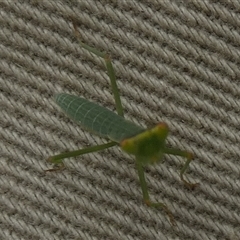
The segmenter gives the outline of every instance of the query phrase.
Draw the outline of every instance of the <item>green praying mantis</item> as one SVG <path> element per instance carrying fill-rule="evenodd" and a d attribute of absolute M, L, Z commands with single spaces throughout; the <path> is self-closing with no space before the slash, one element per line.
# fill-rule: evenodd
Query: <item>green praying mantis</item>
<path fill-rule="evenodd" d="M 116 106 L 117 114 L 97 104 L 80 97 L 64 93 L 57 94 L 55 98 L 56 102 L 69 117 L 82 125 L 86 129 L 102 137 L 109 139 L 109 142 L 101 145 L 94 146 L 49 157 L 48 161 L 59 166 L 63 166 L 63 159 L 77 156 L 109 148 L 119 144 L 122 150 L 135 156 L 136 161 L 135 161 L 143 196 L 144 203 L 151 207 L 164 209 L 170 219 L 171 223 L 174 223 L 173 215 L 164 203 L 160 202 L 152 202 L 150 199 L 144 173 L 144 168 L 146 165 L 160 162 L 165 154 L 180 156 L 186 158 L 186 161 L 180 172 L 180 177 L 184 184 L 191 189 L 195 187 L 198 183 L 189 183 L 183 176 L 194 156 L 190 152 L 172 148 L 168 148 L 165 143 L 169 130 L 166 123 L 160 123 L 156 126 L 150 129 L 145 129 L 128 120 L 123 117 L 123 109 L 116 81 L 116 78 L 113 66 L 109 56 L 105 53 L 98 50 L 82 42 L 75 23 L 73 23 L 75 33 L 79 41 L 80 46 L 97 56 L 104 59 L 107 71 L 111 84 Z"/>

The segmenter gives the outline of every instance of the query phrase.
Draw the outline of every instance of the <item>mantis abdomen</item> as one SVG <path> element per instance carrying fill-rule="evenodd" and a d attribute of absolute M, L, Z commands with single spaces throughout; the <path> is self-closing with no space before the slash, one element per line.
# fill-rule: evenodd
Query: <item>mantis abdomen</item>
<path fill-rule="evenodd" d="M 123 140 L 136 135 L 144 131 L 145 129 L 127 120 L 113 112 L 104 107 L 80 97 L 64 93 L 56 95 L 55 101 L 69 117 L 82 125 L 86 130 L 93 132 L 98 135 L 119 143 Z"/>

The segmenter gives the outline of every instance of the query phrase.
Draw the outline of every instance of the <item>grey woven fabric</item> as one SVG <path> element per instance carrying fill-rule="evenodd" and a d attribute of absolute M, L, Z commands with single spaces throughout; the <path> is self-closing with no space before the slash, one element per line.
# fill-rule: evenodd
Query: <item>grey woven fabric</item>
<path fill-rule="evenodd" d="M 1 0 L 0 5 L 0 139 L 0 239 L 120 239 L 182 239 L 223 239 L 235 240 L 240 239 L 240 1 L 189 0 L 153 1 L 140 0 L 98 1 L 91 0 L 59 1 L 13 1 Z M 86 131 L 65 116 L 53 101 L 54 94 L 62 92 L 72 93 L 94 101 L 114 111 L 114 101 L 103 61 L 80 47 L 74 34 L 71 19 L 76 20 L 83 41 L 110 54 L 115 68 L 126 118 L 144 127 L 154 126 L 158 122 L 164 121 L 170 126 L 171 133 L 168 139 L 168 145 L 193 152 L 195 157 L 186 175 L 191 182 L 201 182 L 195 190 L 188 190 L 179 179 L 179 171 L 185 159 L 166 155 L 164 163 L 146 169 L 151 199 L 166 203 L 176 219 L 176 226 L 172 226 L 164 211 L 149 208 L 142 203 L 142 195 L 134 163 L 134 158 L 122 152 L 118 147 L 65 161 L 66 170 L 54 172 L 43 171 L 53 167 L 46 160 L 50 155 L 103 143 L 107 141 Z"/>

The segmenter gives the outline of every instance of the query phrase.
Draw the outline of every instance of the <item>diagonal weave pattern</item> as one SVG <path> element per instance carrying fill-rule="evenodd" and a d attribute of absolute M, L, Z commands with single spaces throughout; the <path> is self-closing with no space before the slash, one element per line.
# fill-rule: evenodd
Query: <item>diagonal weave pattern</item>
<path fill-rule="evenodd" d="M 196 239 L 225 239 L 235 240 L 240 239 L 240 56 L 240 0 L 203 0 L 167 1 L 153 0 L 111 1 L 107 0 L 43 1 L 37 0 L 27 1 L 1 0 L 0 5 L 0 140 L 0 239 L 144 239 Z M 83 41 L 109 54 L 113 60 L 126 118 L 144 127 L 163 121 L 169 125 L 171 132 L 168 145 L 191 151 L 195 157 L 186 176 L 193 182 L 201 182 L 200 186 L 193 192 L 185 188 L 179 178 L 179 170 L 183 163 L 181 158 L 166 156 L 163 164 L 147 168 L 149 190 L 153 199 L 166 203 L 173 213 L 177 226 L 172 228 L 164 211 L 149 208 L 142 204 L 142 197 L 133 159 L 120 151 L 118 147 L 66 161 L 66 169 L 61 172 L 44 172 L 51 167 L 45 160 L 53 154 L 103 143 L 105 140 L 86 132 L 60 112 L 53 100 L 54 94 L 65 92 L 84 97 L 114 110 L 114 102 L 103 62 L 80 47 L 73 33 L 71 18 L 76 20 Z"/>

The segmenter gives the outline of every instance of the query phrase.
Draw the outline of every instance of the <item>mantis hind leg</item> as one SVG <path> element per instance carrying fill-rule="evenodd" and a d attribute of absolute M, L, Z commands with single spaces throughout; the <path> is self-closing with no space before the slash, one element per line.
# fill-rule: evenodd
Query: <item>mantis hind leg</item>
<path fill-rule="evenodd" d="M 64 168 L 63 159 L 67 158 L 74 157 L 88 153 L 94 152 L 109 148 L 118 144 L 115 142 L 109 142 L 109 143 L 93 146 L 82 149 L 77 150 L 69 152 L 67 152 L 53 156 L 49 157 L 47 161 L 53 163 L 53 164 L 58 167 L 56 168 L 45 170 L 48 171 L 53 171 L 58 170 Z"/>
<path fill-rule="evenodd" d="M 107 70 L 108 75 L 110 79 L 112 89 L 114 97 L 115 100 L 116 108 L 118 115 L 123 116 L 123 109 L 120 97 L 118 88 L 117 86 L 115 73 L 110 57 L 104 52 L 102 52 L 84 43 L 79 39 L 81 39 L 79 31 L 77 30 L 77 26 L 75 22 L 73 20 L 73 25 L 75 33 L 79 41 L 79 44 L 85 49 L 99 57 L 104 59 Z"/>

